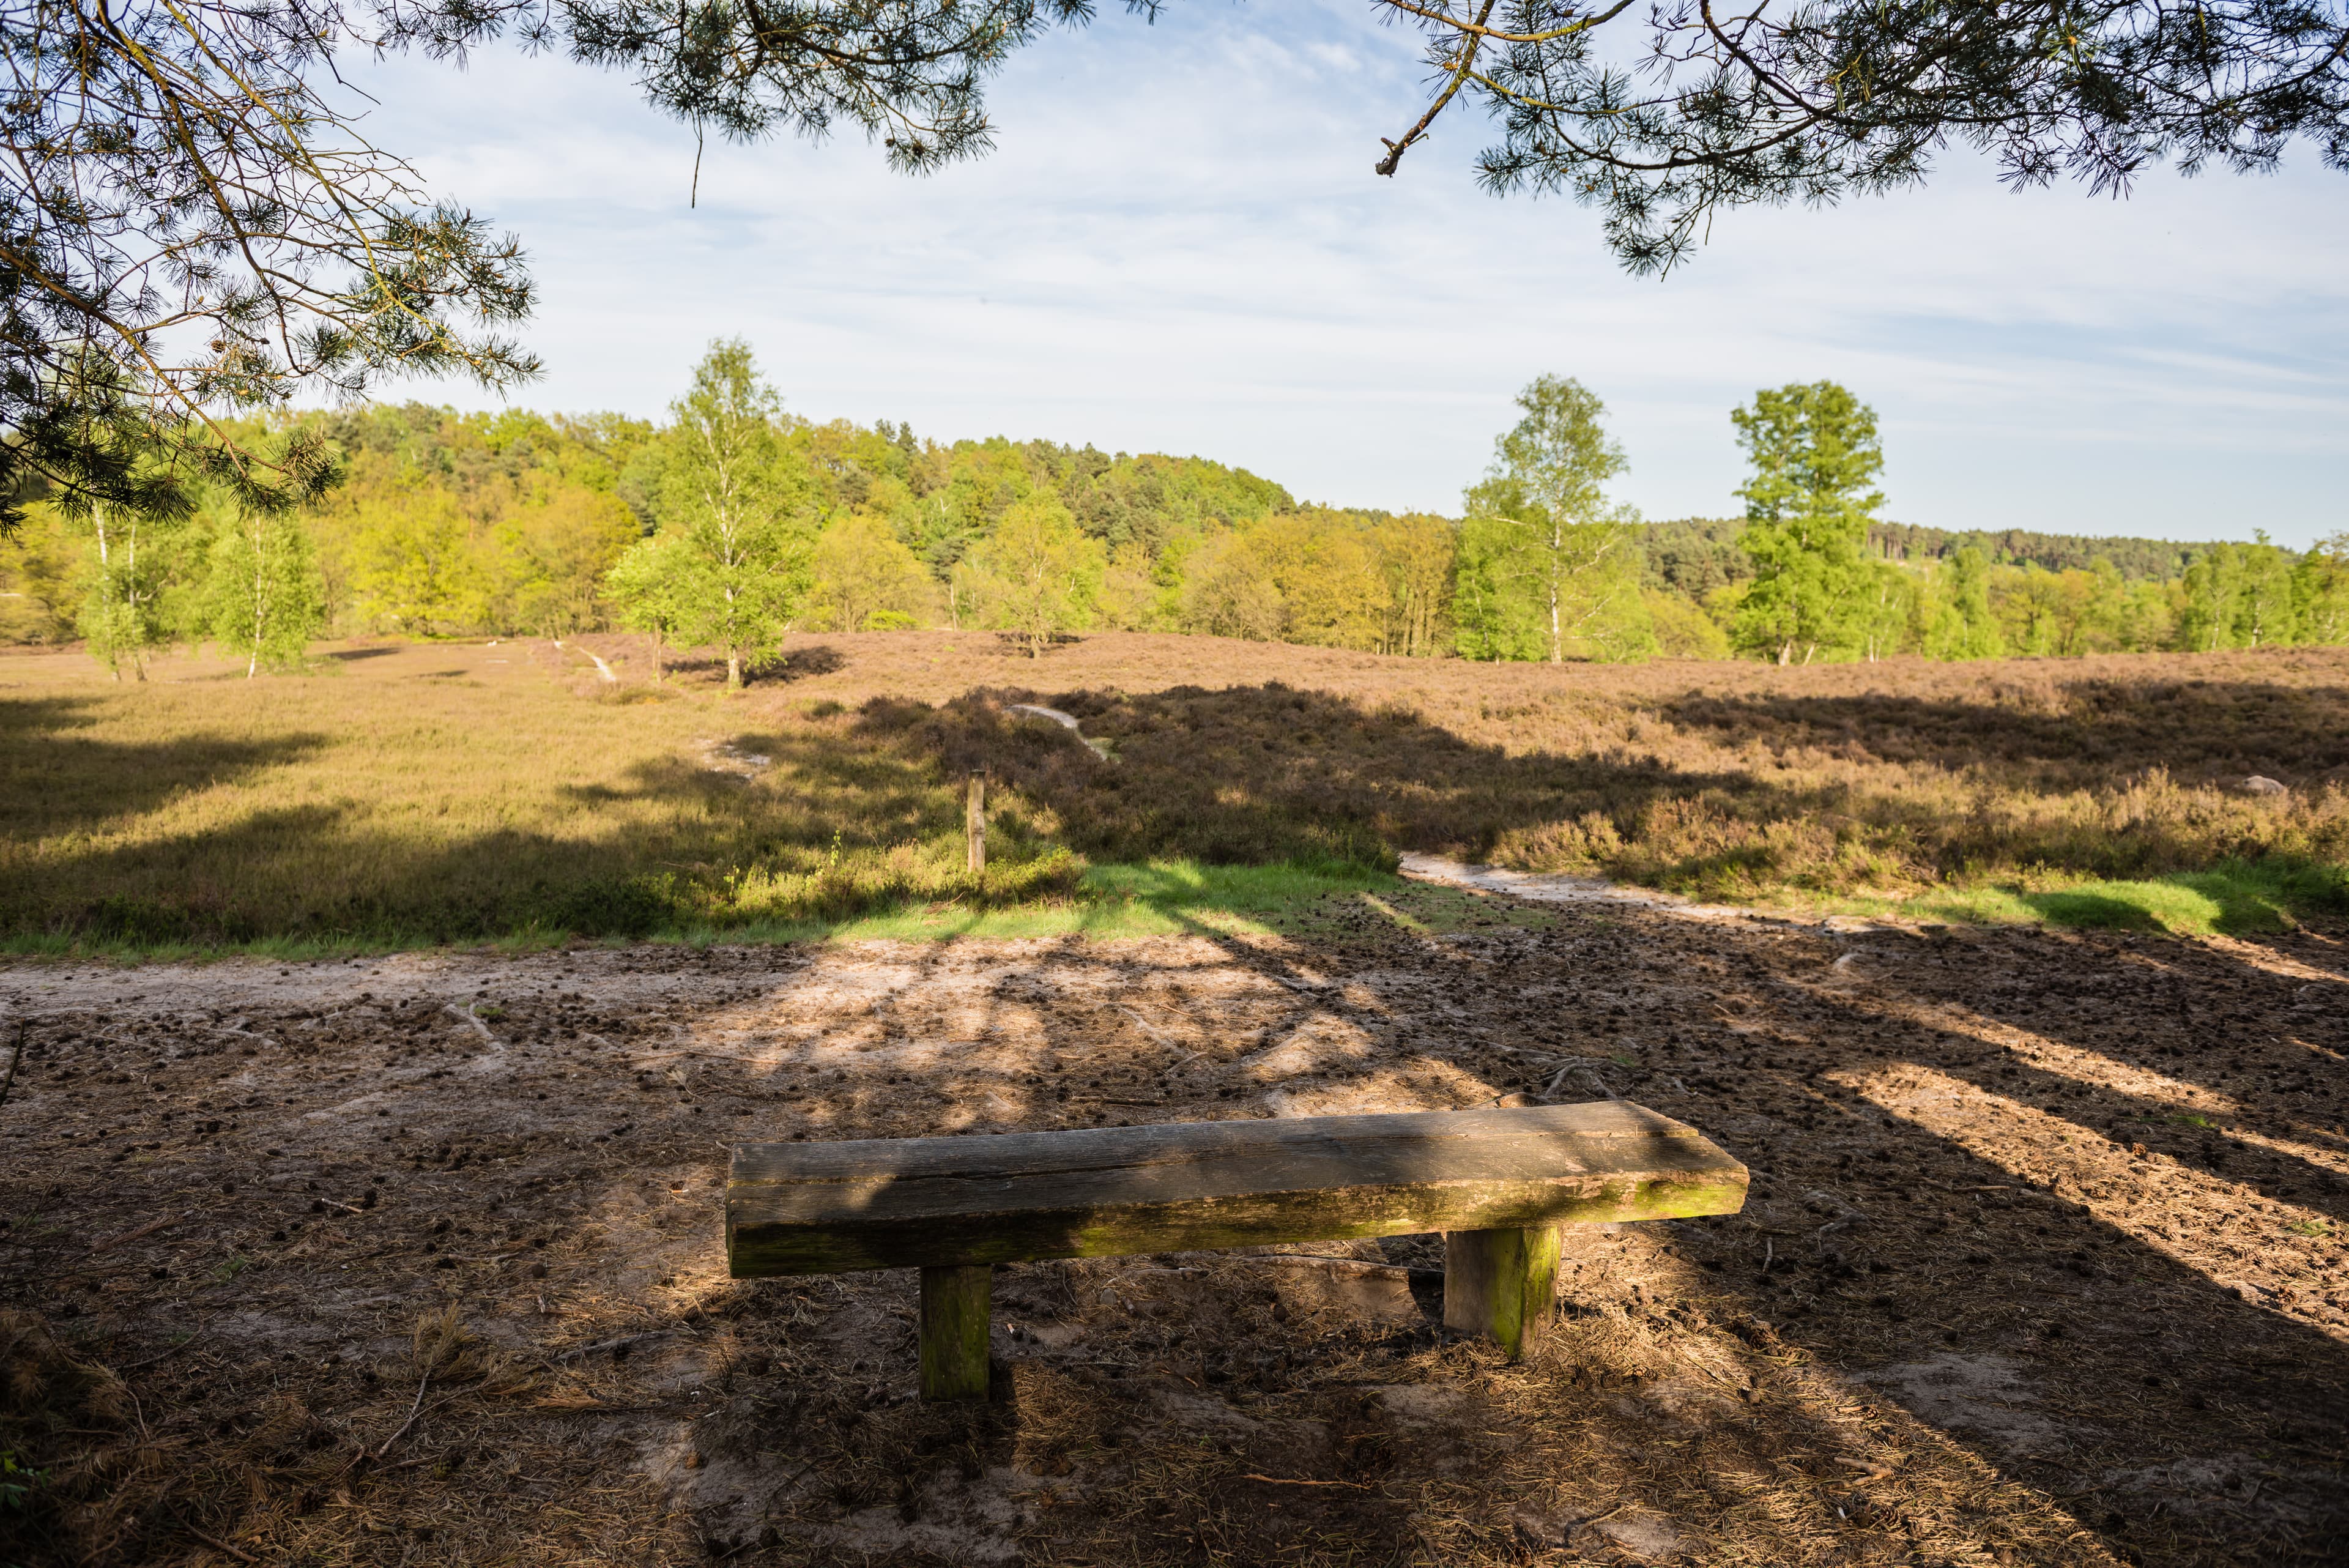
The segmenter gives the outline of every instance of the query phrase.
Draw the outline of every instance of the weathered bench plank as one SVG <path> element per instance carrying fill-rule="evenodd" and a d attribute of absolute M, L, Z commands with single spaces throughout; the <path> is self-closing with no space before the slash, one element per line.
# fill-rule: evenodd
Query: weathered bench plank
<path fill-rule="evenodd" d="M 730 1272 L 742 1277 L 920 1268 L 920 1383 L 925 1399 L 983 1398 L 987 1389 L 991 1265 L 1001 1262 L 1446 1232 L 1446 1324 L 1497 1340 L 1513 1357 L 1524 1354 L 1548 1312 L 1558 1265 L 1558 1224 L 1734 1213 L 1745 1199 L 1746 1168 L 1688 1127 L 1637 1106 L 1609 1102 L 1562 1106 L 1166 1125 L 965 1137 L 749 1145 L 735 1148 L 726 1206 Z"/>
<path fill-rule="evenodd" d="M 1646 1220 L 1733 1212 L 1744 1205 L 1746 1169 L 1689 1127 L 1634 1105 L 1607 1103 L 1453 1112 L 1236 1121 L 938 1138 L 747 1145 L 735 1149 L 726 1206 L 730 1272 L 747 1277 L 1202 1250 L 1423 1232 L 1539 1229 L 1562 1223 Z"/>

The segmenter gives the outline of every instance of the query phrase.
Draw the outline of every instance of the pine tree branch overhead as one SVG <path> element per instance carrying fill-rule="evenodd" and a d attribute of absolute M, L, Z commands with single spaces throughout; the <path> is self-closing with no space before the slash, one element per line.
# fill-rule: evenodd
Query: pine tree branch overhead
<path fill-rule="evenodd" d="M 1714 211 L 1728 206 L 1825 202 L 1922 182 L 1937 155 L 1955 145 L 1991 154 L 2010 183 L 2028 187 L 2069 174 L 2096 192 L 2118 193 L 2147 169 L 2269 171 L 2296 137 L 2313 141 L 2327 166 L 2349 172 L 2349 6 L 2341 0 L 2219 0 L 2182 6 L 2161 0 L 1826 0 L 1733 10 L 1710 0 L 1666 0 L 1640 22 L 1571 0 L 1506 0 L 1497 14 L 1484 1 L 1373 0 L 1421 30 L 1440 95 L 1478 100 L 1497 123 L 1500 139 L 1479 157 L 1481 181 L 1495 192 L 1562 193 L 1600 211 L 1609 244 L 1632 271 L 1660 271 L 1689 254 Z M 1606 53 L 1599 47 L 1609 23 L 1620 36 Z M 1391 173 L 1398 146 L 1378 168 Z"/>
<path fill-rule="evenodd" d="M 0 0 L 0 532 L 41 493 L 82 504 L 167 507 L 184 473 L 223 475 L 256 494 L 301 483 L 229 440 L 214 421 L 311 393 L 358 400 L 397 377 L 461 375 L 502 389 L 535 375 L 539 363 L 513 335 L 535 301 L 523 248 L 358 132 L 359 99 L 335 74 L 346 54 L 411 51 L 448 61 L 503 38 L 627 74 L 657 109 L 729 140 L 861 130 L 900 171 L 924 171 L 990 147 L 985 82 L 1017 48 L 1094 15 L 1088 0 Z M 2114 192 L 2152 166 L 2262 171 L 2303 139 L 2333 168 L 2349 171 L 2349 0 L 1822 0 L 1729 12 L 1714 1 L 1370 0 L 1378 12 L 1419 32 L 1432 81 L 1427 102 L 1374 167 L 1386 175 L 1445 119 L 1481 108 L 1498 132 L 1478 164 L 1491 191 L 1563 194 L 1599 210 L 1608 244 L 1632 271 L 1658 271 L 1688 255 L 1718 209 L 1880 192 L 1920 182 L 1951 146 L 1985 151 L 2019 186 L 2068 175 Z M 1155 16 L 1161 0 L 1127 0 L 1130 11 Z"/>

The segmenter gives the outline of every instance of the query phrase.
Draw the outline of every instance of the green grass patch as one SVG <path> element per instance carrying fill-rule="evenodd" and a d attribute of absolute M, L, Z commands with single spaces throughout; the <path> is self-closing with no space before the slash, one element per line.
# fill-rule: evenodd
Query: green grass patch
<path fill-rule="evenodd" d="M 963 939 L 1136 938 L 1188 934 L 1237 938 L 1303 937 L 1343 942 L 1406 935 L 1427 938 L 1492 928 L 1547 929 L 1560 919 L 1552 909 L 1402 878 L 1349 864 L 1220 866 L 1173 859 L 1090 867 L 1071 893 L 1023 902 L 994 905 L 910 900 L 861 915 L 832 919 L 755 919 L 667 927 L 632 934 L 568 931 L 541 925 L 473 942 L 452 944 L 425 929 L 406 936 L 204 942 L 78 941 L 47 935 L 0 940 L 0 953 L 126 963 L 250 959 L 292 963 L 454 946 L 518 955 L 578 945 L 619 946 L 640 942 L 689 946 L 871 940 L 947 941 Z M 485 1006 L 480 1014 L 493 1023 L 502 1010 Z"/>
<path fill-rule="evenodd" d="M 1185 934 L 1235 937 L 1299 936 L 1337 940 L 1392 935 L 1439 936 L 1466 929 L 1504 926 L 1543 928 L 1555 922 L 1555 913 L 1541 908 L 1431 885 L 1348 864 L 1224 866 L 1172 859 L 1090 867 L 1072 896 L 989 908 L 945 903 L 912 904 L 843 920 L 705 927 L 660 934 L 652 940 L 705 944 L 746 941 L 1153 937 Z"/>
<path fill-rule="evenodd" d="M 2014 878 L 1960 885 L 1911 898 L 1827 900 L 1818 907 L 1834 911 L 1973 925 L 2025 924 L 2073 929 L 2122 929 L 2183 935 L 2252 935 L 2289 929 L 2313 919 L 2337 919 L 2349 905 L 2349 867 L 2273 860 L 2230 860 L 2205 870 L 2178 872 L 2140 879 L 2061 880 L 2050 877 Z"/>

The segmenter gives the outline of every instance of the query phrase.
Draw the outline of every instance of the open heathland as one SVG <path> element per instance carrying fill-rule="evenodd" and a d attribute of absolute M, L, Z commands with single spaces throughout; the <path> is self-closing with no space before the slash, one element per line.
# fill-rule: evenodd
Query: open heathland
<path fill-rule="evenodd" d="M 791 938 L 878 917 L 947 929 L 1172 929 L 1236 902 L 1276 910 L 1331 883 L 1381 879 L 1405 851 L 1609 879 L 1708 899 L 1883 912 L 2245 931 L 2338 916 L 2349 895 L 2349 649 L 1939 664 L 1910 660 L 1797 669 L 1669 661 L 1642 667 L 1490 665 L 1173 636 L 1102 635 L 1028 657 L 992 635 L 906 632 L 792 639 L 784 663 L 733 698 L 706 659 L 654 680 L 643 642 L 380 644 L 327 649 L 309 674 L 248 680 L 227 660 L 167 659 L 146 683 L 116 683 L 75 652 L 0 658 L 0 937 L 22 951 L 265 944 L 288 951 L 482 940 L 727 932 Z M 988 870 L 965 870 L 963 779 L 990 770 Z M 1021 703 L 1072 715 L 1084 742 Z"/>
<path fill-rule="evenodd" d="M 160 1563 L 1352 1564 L 2322 1564 L 2349 1552 L 2348 948 L 2313 930 L 2253 940 L 2038 930 L 1828 929 L 1588 906 L 1537 909 L 1409 886 L 1322 898 L 1317 934 L 634 948 L 131 967 L 19 961 L 0 981 L 26 1061 L 0 1121 L 0 1447 L 14 1456 L 8 1556 L 31 1567 Z M 719 1206 L 729 1144 L 1476 1106 L 1512 1094 L 1568 1101 L 1618 1094 L 1698 1126 L 1753 1168 L 1744 1215 L 1571 1232 L 1556 1332 L 1521 1366 L 1442 1333 L 1431 1313 L 1437 1238 L 1007 1267 L 997 1274 L 996 1398 L 981 1407 L 917 1404 L 911 1272 L 746 1282 L 726 1279 Z"/>
<path fill-rule="evenodd" d="M 0 912 L 19 956 L 0 975 L 0 1503 L 12 1564 L 2180 1564 L 2337 1563 L 2349 1544 L 2349 961 L 2340 903 L 2349 655 L 2321 649 L 1962 666 L 1498 668 L 1193 639 L 1102 636 L 1027 658 L 991 637 L 913 633 L 795 639 L 786 666 L 730 698 L 706 661 L 652 684 L 641 643 L 384 645 L 330 649 L 314 674 L 244 681 L 227 664 L 173 659 L 119 687 L 72 653 L 0 659 Z M 1743 1215 L 1571 1232 L 1556 1330 L 1523 1365 L 1444 1333 L 1433 1314 L 1439 1238 L 1007 1267 L 997 1275 L 996 1397 L 978 1407 L 916 1403 L 912 1274 L 728 1280 L 719 1204 L 730 1145 L 1486 1105 L 1628 1098 L 1692 1124 L 1752 1168 Z M 1781 906 L 1746 912 L 1586 886 L 1567 902 L 1495 894 L 1495 865 Z M 984 877 L 963 868 L 962 788 L 984 766 L 994 807 Z M 1472 887 L 1397 877 L 1404 855 L 1484 862 Z M 2088 927 L 1951 925 L 1952 910 Z"/>

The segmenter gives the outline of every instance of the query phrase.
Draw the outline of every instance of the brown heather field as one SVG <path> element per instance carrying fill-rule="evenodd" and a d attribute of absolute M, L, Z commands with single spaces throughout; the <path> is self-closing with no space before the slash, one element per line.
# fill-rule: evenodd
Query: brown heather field
<path fill-rule="evenodd" d="M 874 731 L 905 732 L 954 767 L 993 763 L 1045 810 L 1037 826 L 1084 853 L 1122 860 L 1156 853 L 1244 862 L 1321 855 L 1373 857 L 1381 845 L 1537 870 L 1582 872 L 1716 899 L 1909 893 L 1982 878 L 2056 887 L 2076 878 L 2138 878 L 2264 858 L 2316 906 L 2349 899 L 2349 649 L 1945 664 L 1917 660 L 1788 670 L 1754 665 L 1664 662 L 1640 667 L 1477 665 L 1170 637 L 1088 639 L 993 685 L 978 661 L 942 657 L 938 641 L 833 639 L 810 649 L 806 690 L 857 703 Z M 1075 748 L 1006 746 L 999 707 L 1036 700 L 1070 712 L 1117 750 L 1118 768 L 1102 768 Z M 2253 774 L 2284 783 L 2287 796 L 2250 797 L 2239 786 Z"/>
<path fill-rule="evenodd" d="M 787 664 L 738 700 L 719 696 L 707 664 L 652 687 L 644 649 L 623 639 L 590 639 L 623 680 L 602 681 L 578 649 L 533 643 L 351 647 L 329 651 L 318 675 L 246 681 L 226 663 L 168 660 L 148 686 L 115 686 L 77 653 L 0 658 L 0 935 L 16 944 L 461 940 L 525 932 L 626 935 L 675 928 L 789 929 L 908 904 L 991 907 L 1079 895 L 1083 865 L 1174 857 L 1255 866 L 1294 860 L 1389 868 L 1398 849 L 1588 875 L 1713 899 L 1869 907 L 1936 898 L 1956 911 L 1996 888 L 1993 912 L 2158 925 L 2152 904 L 2077 885 L 2199 876 L 2220 928 L 2248 929 L 2349 907 L 2349 649 L 1806 669 L 1666 662 L 1638 668 L 1488 666 L 1166 636 L 1091 637 L 1031 661 L 984 634 L 895 633 L 795 639 Z M 984 764 L 998 784 L 990 877 L 974 885 L 961 870 L 959 775 Z M 1104 763 L 1050 723 L 1003 711 L 1023 700 L 1062 708 L 1117 752 Z M 2290 786 L 2280 797 L 2240 793 L 2254 774 Z"/>
<path fill-rule="evenodd" d="M 0 970 L 0 1561 L 11 1568 L 820 1565 L 823 1568 L 1550 1568 L 1669 1563 L 1801 1568 L 2247 1568 L 2349 1560 L 2349 942 L 2338 915 L 2345 659 L 2338 653 L 1859 670 L 1502 670 L 1149 637 L 1088 639 L 1030 663 L 978 639 L 916 634 L 803 640 L 786 676 L 723 701 L 703 670 L 653 695 L 627 643 L 597 641 L 619 684 L 549 646 L 343 649 L 337 674 L 247 683 L 192 660 L 118 691 L 67 655 L 0 659 L 0 909 L 22 952 Z M 730 1145 L 1594 1098 L 1632 1098 L 1706 1131 L 1754 1172 L 1743 1215 L 1573 1232 L 1553 1332 L 1520 1366 L 1444 1334 L 1429 1313 L 1439 1239 L 1009 1267 L 997 1277 L 997 1397 L 977 1408 L 916 1403 L 910 1272 L 755 1282 L 726 1279 L 718 1204 Z M 2107 917 L 2081 931 L 1521 901 L 1336 868 L 1124 909 L 1114 863 L 1154 855 L 1378 861 L 1413 847 L 1801 903 L 2004 877 L 2039 914 Z M 994 882 L 959 879 L 956 774 L 983 762 L 1004 785 Z M 2228 930 L 2117 929 L 2152 910 L 2114 876 L 2200 878 Z M 1116 763 L 1003 707 L 1029 693 L 1082 716 Z M 738 927 L 728 940 L 628 943 L 612 932 L 694 921 Z M 423 939 L 522 932 L 503 946 L 383 952 Z M 2264 799 L 2229 787 L 2254 771 L 2292 789 Z M 910 913 L 817 927 L 896 900 Z"/>

